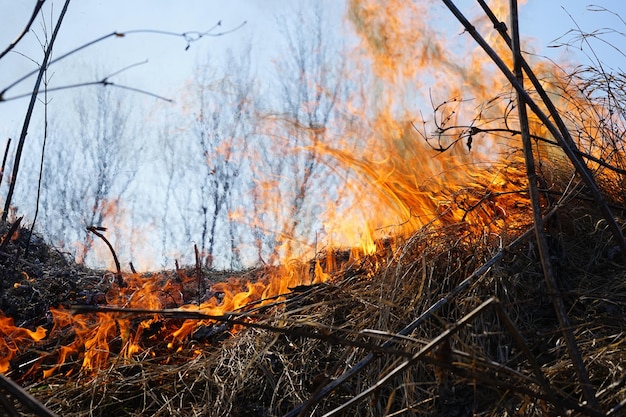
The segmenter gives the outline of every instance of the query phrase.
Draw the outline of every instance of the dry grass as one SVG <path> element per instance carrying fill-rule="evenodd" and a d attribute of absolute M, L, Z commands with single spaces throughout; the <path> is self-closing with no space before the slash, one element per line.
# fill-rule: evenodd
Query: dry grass
<path fill-rule="evenodd" d="M 36 373 L 20 377 L 32 394 L 59 416 L 321 416 L 339 408 L 334 415 L 385 416 L 407 415 L 422 416 L 535 416 L 572 414 L 581 415 L 620 415 L 626 392 L 623 364 L 626 360 L 626 269 L 604 221 L 569 171 L 553 160 L 552 171 L 543 168 L 545 207 L 559 205 L 545 223 L 553 266 L 575 337 L 601 410 L 592 410 L 584 403 L 580 384 L 567 352 L 564 337 L 547 290 L 532 233 L 525 193 L 494 196 L 487 187 L 468 190 L 474 199 L 468 210 L 479 210 L 495 198 L 506 215 L 479 229 L 464 222 L 449 224 L 432 223 L 410 236 L 378 241 L 378 251 L 372 256 L 355 256 L 341 250 L 321 256 L 321 265 L 340 265 L 327 283 L 301 287 L 269 304 L 251 304 L 223 322 L 205 326 L 181 345 L 170 346 L 167 334 L 182 324 L 181 316 L 157 320 L 152 337 L 141 339 L 143 351 L 130 357 L 115 356 L 123 342 L 119 337 L 109 343 L 110 356 L 105 368 L 95 372 L 81 369 L 81 351 L 73 356 L 55 375 L 43 380 Z M 610 202 L 622 204 L 621 184 L 605 182 L 614 177 L 605 175 L 603 185 Z M 74 337 L 71 330 L 60 332 L 41 349 L 50 352 Z M 268 267 L 243 274 L 240 279 L 262 280 L 275 271 Z M 306 277 L 310 266 L 304 263 L 298 270 Z M 41 365 L 56 363 L 54 354 Z M 195 286 L 186 292 L 196 295 Z M 138 327 L 139 317 L 130 322 Z"/>
<path fill-rule="evenodd" d="M 498 236 L 471 233 L 459 225 L 435 230 L 426 228 L 407 239 L 381 242 L 378 254 L 351 261 L 326 284 L 305 287 L 270 306 L 251 306 L 246 313 L 267 328 L 246 328 L 224 340 L 190 341 L 178 351 L 168 350 L 164 342 L 157 343 L 131 359 L 111 357 L 109 368 L 90 375 L 69 363 L 63 373 L 31 385 L 29 390 L 51 410 L 63 416 L 280 416 L 305 403 L 301 415 L 324 415 L 377 383 L 379 387 L 371 394 L 337 415 L 381 416 L 386 415 L 505 415 L 544 416 L 565 410 L 594 415 L 582 403 L 581 391 L 567 353 L 531 240 L 508 249 L 502 260 L 459 292 L 407 336 L 397 336 L 399 331 L 444 297 L 448 296 L 462 281 L 509 243 Z M 626 397 L 623 365 L 626 361 L 626 267 L 611 259 L 611 236 L 593 210 L 576 200 L 560 209 L 548 228 L 553 246 L 553 257 L 575 335 L 603 412 L 607 412 Z M 328 394 L 316 400 L 315 393 L 352 369 L 370 354 L 372 360 Z M 416 358 L 416 354 L 434 339 L 433 350 Z M 498 298 L 479 311 L 474 309 L 493 297 Z"/>

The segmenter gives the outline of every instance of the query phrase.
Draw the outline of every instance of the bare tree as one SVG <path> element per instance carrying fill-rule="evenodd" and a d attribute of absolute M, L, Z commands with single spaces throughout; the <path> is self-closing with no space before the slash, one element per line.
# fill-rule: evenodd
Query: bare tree
<path fill-rule="evenodd" d="M 159 148 L 163 150 L 157 154 L 159 166 L 158 170 L 165 174 L 164 183 L 163 200 L 156 203 L 164 208 L 160 217 L 161 235 L 161 255 L 163 259 L 164 266 L 170 262 L 170 246 L 180 245 L 179 247 L 184 248 L 185 244 L 192 241 L 192 224 L 185 212 L 185 208 L 191 200 L 192 191 L 190 187 L 184 187 L 180 184 L 192 184 L 195 180 L 192 170 L 188 169 L 186 158 L 189 152 L 188 141 L 183 140 L 180 132 L 176 132 L 168 125 L 175 123 L 166 116 L 165 121 L 166 125 L 162 126 L 159 133 Z"/>
<path fill-rule="evenodd" d="M 121 199 L 136 175 L 138 163 L 132 157 L 139 154 L 141 145 L 135 141 L 130 127 L 131 107 L 127 98 L 118 92 L 99 87 L 93 96 L 83 94 L 76 99 L 74 107 L 77 123 L 64 129 L 59 123 L 55 124 L 46 157 L 46 167 L 42 179 L 42 228 L 57 244 L 73 253 L 79 261 L 84 261 L 92 246 L 92 237 L 86 234 L 85 227 L 91 225 L 111 227 L 118 234 L 122 232 L 117 228 L 122 212 Z"/>
<path fill-rule="evenodd" d="M 312 242 L 311 235 L 315 233 L 314 219 L 320 212 L 321 207 L 317 203 L 325 201 L 319 194 L 320 189 L 329 190 L 331 173 L 323 162 L 318 145 L 329 141 L 338 116 L 337 107 L 339 101 L 344 99 L 344 69 L 345 61 L 342 57 L 341 44 L 333 35 L 326 10 L 319 1 L 312 5 L 299 8 L 296 13 L 296 18 L 279 16 L 277 20 L 284 38 L 286 52 L 277 64 L 280 94 L 276 109 L 278 122 L 276 136 L 280 138 L 275 155 L 279 155 L 274 166 L 275 177 L 281 178 L 282 203 L 287 211 L 282 219 L 283 225 L 280 233 L 290 241 L 284 249 L 291 253 L 295 248 L 297 241 Z"/>
<path fill-rule="evenodd" d="M 247 150 L 250 138 L 254 133 L 252 118 L 254 110 L 254 84 L 250 69 L 250 50 L 246 50 L 236 58 L 231 52 L 227 54 L 228 68 L 219 68 L 209 65 L 199 66 L 196 78 L 188 87 L 183 103 L 187 119 L 176 123 L 184 124 L 186 128 L 166 130 L 162 136 L 173 153 L 166 153 L 163 158 L 166 165 L 166 210 L 173 215 L 172 209 L 176 209 L 188 242 L 179 242 L 184 245 L 189 245 L 191 239 L 195 239 L 201 251 L 204 265 L 213 269 L 216 255 L 221 257 L 220 267 L 239 268 L 242 263 L 238 249 L 244 239 L 242 233 L 238 233 L 239 224 L 230 220 L 230 216 L 245 200 L 243 191 L 249 187 L 250 176 L 248 170 L 249 156 Z M 180 161 L 186 155 L 189 159 Z M 176 151 L 171 143 L 176 143 Z"/>
<path fill-rule="evenodd" d="M 242 157 L 247 145 L 240 128 L 245 109 L 249 84 L 238 84 L 227 76 L 218 80 L 216 84 L 212 84 L 205 70 L 197 81 L 196 97 L 198 105 L 195 112 L 195 121 L 192 130 L 205 162 L 203 176 L 200 185 L 200 199 L 202 219 L 201 244 L 207 266 L 212 268 L 217 236 L 216 233 L 220 217 L 231 203 L 232 190 L 241 172 Z M 214 94 L 212 87 L 217 88 L 219 94 Z M 237 70 L 234 74 L 241 75 Z"/>

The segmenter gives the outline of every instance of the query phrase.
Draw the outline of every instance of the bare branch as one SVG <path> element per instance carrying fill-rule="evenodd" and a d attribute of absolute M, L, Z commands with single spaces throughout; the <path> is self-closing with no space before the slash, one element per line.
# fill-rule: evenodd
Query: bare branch
<path fill-rule="evenodd" d="M 94 234 L 102 239 L 108 247 L 111 252 L 116 266 L 116 270 L 117 274 L 116 276 L 118 285 L 121 287 L 125 287 L 126 285 L 124 281 L 123 282 L 123 277 L 121 271 L 121 266 L 114 249 L 110 242 L 106 238 L 100 231 L 106 231 L 106 228 L 98 226 L 87 226 L 86 230 Z"/>
<path fill-rule="evenodd" d="M 131 91 L 156 98 L 171 103 L 175 102 L 173 100 L 148 91 L 137 88 L 115 83 L 107 80 L 107 76 L 99 81 L 94 81 L 74 84 L 56 87 L 48 88 L 48 92 L 58 91 L 85 87 L 99 85 L 106 87 L 108 86 Z M 4 101 L 9 101 L 21 99 L 30 96 L 31 93 L 27 94 L 22 94 L 5 99 Z"/>
<path fill-rule="evenodd" d="M 66 0 L 61 12 L 54 30 L 49 44 L 45 52 L 43 61 L 38 71 L 38 76 L 34 86 L 27 112 L 25 118 L 16 153 L 11 180 L 8 191 L 3 212 L 1 217 L 2 221 L 6 221 L 11 204 L 20 163 L 22 153 L 24 145 L 38 93 L 42 79 L 48 67 L 48 63 L 58 33 L 66 13 L 69 6 L 70 0 Z M 1 98 L 2 93 L 0 93 Z"/>
<path fill-rule="evenodd" d="M 3 179 L 9 152 L 10 146 L 12 139 L 8 137 L 7 143 L 5 149 L 4 156 L 2 162 L 2 164 L 0 170 L 0 183 L 1 185 Z"/>
<path fill-rule="evenodd" d="M 28 22 L 20 34 L 16 38 L 0 55 L 0 60 L 15 47 L 28 32 L 39 12 L 46 0 L 37 0 L 34 9 Z"/>
<path fill-rule="evenodd" d="M 208 36 L 215 37 L 224 36 L 242 28 L 247 23 L 245 21 L 238 26 L 232 29 L 217 33 L 209 33 L 216 27 L 221 25 L 221 21 L 210 29 L 203 32 L 193 31 L 180 33 L 157 30 L 149 29 L 143 29 L 131 30 L 123 32 L 119 32 L 115 31 L 97 38 L 65 53 L 55 59 L 50 61 L 48 65 L 52 65 L 80 51 L 112 37 L 118 38 L 122 38 L 128 35 L 144 33 L 164 35 L 169 36 L 182 37 L 187 43 L 185 50 L 190 49 L 190 44 Z M 0 93 L 0 102 L 7 101 L 4 97 L 7 91 L 36 73 L 40 70 L 35 70 L 26 74 L 3 89 Z"/>
<path fill-rule="evenodd" d="M 37 417 L 56 417 L 57 415 L 48 409 L 29 393 L 24 389 L 4 375 L 0 373 L 0 386 L 32 411 Z"/>

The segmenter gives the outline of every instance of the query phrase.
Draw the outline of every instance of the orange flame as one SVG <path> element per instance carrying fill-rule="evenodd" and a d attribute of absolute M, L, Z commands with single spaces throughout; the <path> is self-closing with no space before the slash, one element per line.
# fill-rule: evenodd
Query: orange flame
<path fill-rule="evenodd" d="M 5 316 L 0 312 L 0 372 L 5 373 L 10 367 L 10 363 L 17 355 L 35 342 L 42 340 L 46 335 L 46 330 L 40 326 L 34 331 L 21 327 L 15 326 L 13 319 Z"/>
<path fill-rule="evenodd" d="M 408 109 L 399 113 L 408 97 L 397 93 L 412 83 L 423 84 L 416 79 L 426 71 L 435 88 L 442 87 L 440 93 L 461 96 L 461 92 L 469 91 L 481 101 L 504 82 L 484 82 L 489 70 L 485 60 L 472 59 L 468 66 L 463 65 L 448 53 L 454 46 L 435 40 L 443 38 L 428 25 L 429 6 L 419 3 L 390 0 L 386 1 L 350 1 L 350 17 L 363 40 L 362 48 L 384 87 L 377 94 L 355 98 L 356 103 L 345 103 L 347 112 L 361 123 L 358 129 L 348 128 L 332 145 L 318 138 L 330 133 L 316 126 L 303 127 L 295 123 L 285 131 L 300 130 L 304 142 L 292 152 L 312 151 L 313 158 L 327 157 L 345 181 L 342 208 L 331 202 L 324 213 L 326 238 L 332 246 L 358 247 L 352 253 L 353 258 L 376 252 L 381 229 L 386 231 L 383 235 L 406 234 L 434 220 L 443 224 L 463 223 L 478 230 L 499 231 L 506 222 L 516 222 L 508 213 L 511 200 L 503 196 L 505 191 L 518 190 L 522 185 L 522 172 L 509 162 L 487 165 L 485 155 L 475 151 L 471 155 L 458 147 L 439 154 L 421 140 L 413 126 L 405 120 L 412 120 Z M 250 303 L 262 303 L 299 285 L 323 282 L 337 266 L 331 252 L 323 265 L 318 259 L 308 263 L 291 261 L 254 280 L 249 281 L 232 279 L 212 285 L 207 299 L 198 304 L 190 304 L 189 288 L 194 288 L 194 278 L 181 273 L 176 279 L 157 274 L 147 278 L 134 274 L 125 277 L 125 288 L 114 284 L 106 297 L 109 305 L 158 309 L 173 307 L 217 316 L 240 309 Z M 128 358 L 144 350 L 142 335 L 159 317 L 133 324 L 118 313 L 70 316 L 66 310 L 53 310 L 56 332 L 71 324 L 76 334 L 76 341 L 59 354 L 59 363 L 63 363 L 68 355 L 79 355 L 84 369 L 97 369 L 105 365 L 110 353 L 111 339 L 121 334 L 120 358 Z M 258 190 L 268 210 L 280 210 L 281 203 L 272 192 L 278 188 L 281 177 L 258 177 Z M 178 346 L 206 321 L 187 320 L 168 331 L 166 338 L 170 348 Z M 459 102 L 450 102 L 446 123 L 462 125 L 464 115 Z M 286 240 L 285 245 L 277 250 L 286 259 L 298 253 Z M 502 109 L 485 110 L 485 118 Z M 232 218 L 242 217 L 243 212 L 232 212 Z M 280 222 L 281 214 L 271 218 Z"/>

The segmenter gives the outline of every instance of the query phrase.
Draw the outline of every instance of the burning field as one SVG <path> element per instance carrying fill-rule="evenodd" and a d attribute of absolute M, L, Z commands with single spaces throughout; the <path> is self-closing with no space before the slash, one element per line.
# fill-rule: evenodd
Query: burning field
<path fill-rule="evenodd" d="M 626 312 L 626 270 L 614 251 L 613 239 L 594 206 L 582 193 L 572 194 L 545 220 L 552 262 L 571 325 L 567 330 L 559 325 L 542 272 L 525 190 L 498 192 L 475 184 L 465 191 L 478 199 L 466 212 L 481 211 L 479 218 L 492 220 L 478 228 L 464 221 L 426 225 L 408 236 L 375 241 L 376 250 L 367 255 L 361 250 L 331 250 L 311 260 L 229 274 L 190 268 L 145 275 L 88 270 L 71 263 L 41 242 L 32 243 L 24 256 L 28 230 L 21 230 L 12 240 L 4 227 L 2 310 L 15 319 L 2 318 L 3 374 L 25 387 L 29 395 L 3 380 L 2 405 L 13 415 L 101 416 L 114 415 L 321 415 L 333 411 L 337 415 L 548 415 L 571 410 L 578 415 L 601 415 L 624 402 L 624 316 Z M 572 332 L 589 377 L 588 381 L 602 412 L 585 402 L 581 384 L 566 348 L 564 332 Z"/>
<path fill-rule="evenodd" d="M 624 76 L 591 67 L 572 70 L 522 59 L 513 17 L 509 31 L 487 7 L 477 29 L 491 33 L 486 41 L 460 14 L 455 16 L 482 49 L 460 66 L 451 52 L 457 47 L 432 40 L 439 37 L 425 23 L 429 7 L 392 1 L 349 1 L 349 18 L 360 40 L 358 59 L 372 67 L 378 88 L 347 103 L 351 122 L 332 127 L 335 141 L 320 141 L 326 127 L 266 117 L 263 121 L 305 138 L 294 152 L 307 152 L 342 178 L 339 197 L 322 212 L 330 238 L 327 245 L 296 242 L 295 235 L 284 237 L 280 260 L 242 271 L 217 271 L 204 264 L 196 248 L 196 265 L 149 273 L 124 272 L 119 266 L 113 271 L 92 270 L 74 262 L 22 226 L 20 218 L 0 224 L 0 408 L 6 415 L 63 416 L 465 416 L 624 415 L 626 404 L 626 276 L 624 232 L 626 204 L 624 137 L 626 130 Z M 397 96 L 418 78 L 431 87 L 432 118 L 403 110 L 407 96 Z M 271 210 L 273 182 L 258 177 L 259 210 Z M 105 228 L 93 226 L 88 230 L 108 244 Z M 454 3 L 443 1 L 455 13 Z"/>

